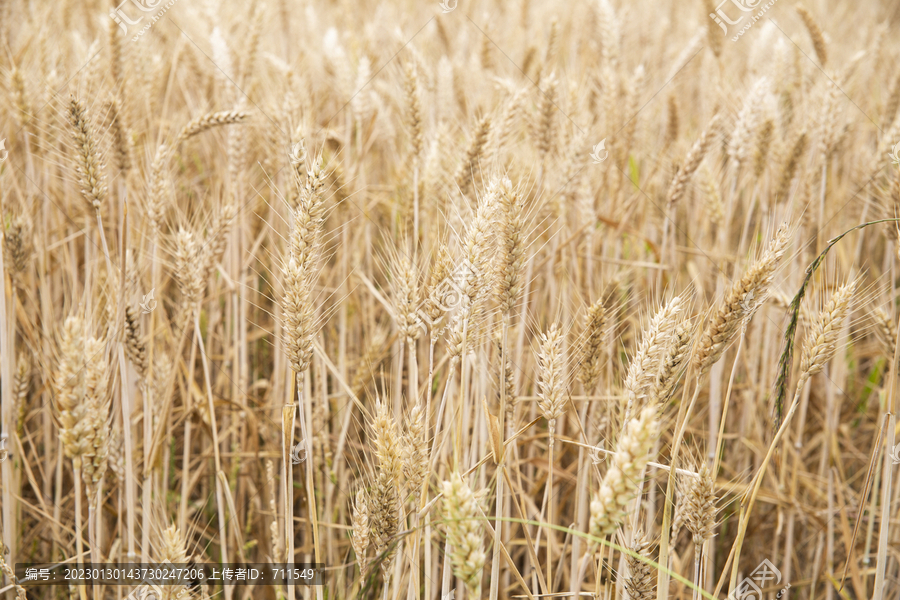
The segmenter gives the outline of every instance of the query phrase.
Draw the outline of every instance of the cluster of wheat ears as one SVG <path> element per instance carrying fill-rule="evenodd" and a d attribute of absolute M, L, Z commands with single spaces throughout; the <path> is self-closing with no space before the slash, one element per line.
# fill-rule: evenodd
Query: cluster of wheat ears
<path fill-rule="evenodd" d="M 218 587 L 208 582 L 157 589 L 163 600 L 214 597 L 423 599 L 589 597 L 607 599 L 744 598 L 752 581 L 764 597 L 886 600 L 900 597 L 900 460 L 896 388 L 900 193 L 900 47 L 897 3 L 782 0 L 733 43 L 711 0 L 663 3 L 648 0 L 399 2 L 279 0 L 181 0 L 154 23 L 152 2 L 1 0 L 0 10 L 2 102 L 0 358 L 2 385 L 0 596 L 78 599 L 121 598 L 133 588 L 95 583 L 40 588 L 14 577 L 16 563 L 318 563 L 322 586 Z M 744 5 L 723 5 L 732 20 Z"/>

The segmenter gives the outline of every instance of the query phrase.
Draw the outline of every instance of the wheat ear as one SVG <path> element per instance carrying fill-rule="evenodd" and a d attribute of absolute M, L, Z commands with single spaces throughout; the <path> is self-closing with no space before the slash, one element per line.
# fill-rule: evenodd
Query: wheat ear
<path fill-rule="evenodd" d="M 454 575 L 463 581 L 473 599 L 481 597 L 481 579 L 486 557 L 483 547 L 483 534 L 481 525 L 477 521 L 480 512 L 475 495 L 458 472 L 454 472 L 448 481 L 443 481 L 443 517 L 445 521 L 451 561 Z"/>
<path fill-rule="evenodd" d="M 645 331 L 638 349 L 629 366 L 624 383 L 627 399 L 624 416 L 626 422 L 638 410 L 642 408 L 640 404 L 646 397 L 658 376 L 661 362 L 669 346 L 672 335 L 678 322 L 678 316 L 682 309 L 682 300 L 679 296 L 675 296 L 653 316 L 649 328 Z"/>
<path fill-rule="evenodd" d="M 364 488 L 360 488 L 356 493 L 352 509 L 352 521 L 351 544 L 358 562 L 361 576 L 365 576 L 367 569 L 367 561 L 366 552 L 370 542 L 369 517 L 369 503 L 367 494 Z"/>
<path fill-rule="evenodd" d="M 817 57 L 821 65 L 825 66 L 827 59 L 827 49 L 824 35 L 821 28 L 807 8 L 802 5 L 797 5 L 796 10 L 808 30 Z"/>
<path fill-rule="evenodd" d="M 670 185 L 668 193 L 668 202 L 671 204 L 678 202 L 684 194 L 687 185 L 700 165 L 712 143 L 713 136 L 718 128 L 719 116 L 714 116 L 707 128 L 696 141 L 688 154 L 683 165 L 673 179 Z"/>
<path fill-rule="evenodd" d="M 770 285 L 777 267 L 786 251 L 793 232 L 787 224 L 782 224 L 761 257 L 735 282 L 709 322 L 695 351 L 694 363 L 699 375 L 707 372 L 714 363 L 718 361 L 746 324 L 768 297 Z"/>
<path fill-rule="evenodd" d="M 605 304 L 604 298 L 600 298 L 589 307 L 584 318 L 584 330 L 580 353 L 579 368 L 577 376 L 583 386 L 585 393 L 591 394 L 596 386 L 602 371 L 602 360 L 604 353 L 604 345 L 608 331 L 609 311 Z"/>
<path fill-rule="evenodd" d="M 195 118 L 188 122 L 182 129 L 177 136 L 173 146 L 177 146 L 183 142 L 212 128 L 234 124 L 239 124 L 248 118 L 248 113 L 241 111 L 222 111 L 208 113 Z"/>
<path fill-rule="evenodd" d="M 513 187 L 511 181 L 504 176 L 497 184 L 497 210 L 495 211 L 499 245 L 499 251 L 496 256 L 494 273 L 495 283 L 495 293 L 501 312 L 505 315 L 509 315 L 516 305 L 522 293 L 522 278 L 525 261 L 524 210 L 522 193 Z"/>
<path fill-rule="evenodd" d="M 384 573 L 388 573 L 393 560 L 393 544 L 399 525 L 400 498 L 398 493 L 403 466 L 402 452 L 396 425 L 389 413 L 386 403 L 377 400 L 375 419 L 372 424 L 377 462 L 377 468 L 369 515 L 376 553 L 381 561 L 381 566 Z"/>
<path fill-rule="evenodd" d="M 614 533 L 626 515 L 628 506 L 639 488 L 637 480 L 651 458 L 651 450 L 658 435 L 659 427 L 657 413 L 655 407 L 646 407 L 639 415 L 625 424 L 616 447 L 616 452 L 611 464 L 590 504 L 590 534 L 601 538 Z"/>
<path fill-rule="evenodd" d="M 631 600 L 655 600 L 656 596 L 654 592 L 656 583 L 653 574 L 653 569 L 647 561 L 650 557 L 649 551 L 650 543 L 641 531 L 635 533 L 633 541 L 629 549 L 640 557 L 626 555 L 627 573 L 624 578 L 624 586 L 627 596 Z"/>
<path fill-rule="evenodd" d="M 100 210 L 107 195 L 107 188 L 104 161 L 87 112 L 81 100 L 70 94 L 68 116 L 77 155 L 75 163 L 76 174 L 81 188 L 82 196 L 96 211 Z"/>

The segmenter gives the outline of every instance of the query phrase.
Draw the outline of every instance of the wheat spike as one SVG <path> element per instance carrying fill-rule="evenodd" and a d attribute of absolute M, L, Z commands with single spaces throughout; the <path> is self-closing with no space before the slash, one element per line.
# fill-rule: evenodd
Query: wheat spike
<path fill-rule="evenodd" d="M 762 256 L 735 282 L 709 322 L 696 349 L 694 362 L 700 374 L 705 373 L 714 363 L 718 361 L 746 324 L 769 296 L 769 289 L 776 269 L 786 251 L 792 235 L 790 227 L 786 223 L 781 225 Z"/>
<path fill-rule="evenodd" d="M 15 415 L 16 431 L 21 439 L 24 435 L 24 427 L 26 415 L 28 395 L 30 388 L 32 376 L 32 362 L 29 354 L 23 352 L 19 354 L 16 364 L 16 372 L 14 376 L 13 391 L 13 399 L 14 407 L 13 414 Z"/>
<path fill-rule="evenodd" d="M 423 129 L 419 96 L 419 84 L 418 75 L 415 63 L 410 62 L 405 65 L 405 70 L 404 89 L 406 97 L 407 120 L 410 131 L 411 156 L 414 163 L 421 160 L 423 144 Z"/>
<path fill-rule="evenodd" d="M 628 505 L 635 496 L 638 488 L 638 479 L 651 458 L 650 451 L 657 436 L 659 427 L 656 408 L 647 406 L 639 415 L 625 424 L 616 447 L 616 452 L 611 464 L 590 504 L 590 534 L 601 538 L 614 533 L 627 513 Z"/>
<path fill-rule="evenodd" d="M 677 324 L 679 315 L 682 309 L 682 300 L 679 296 L 675 296 L 652 317 L 649 328 L 644 333 L 639 347 L 629 366 L 624 383 L 627 400 L 625 411 L 625 419 L 629 420 L 634 412 L 641 408 L 641 404 L 646 397 L 659 374 L 661 362 L 664 358 Z"/>
<path fill-rule="evenodd" d="M 413 501 L 415 502 L 427 477 L 430 460 L 429 448 L 425 436 L 425 407 L 420 404 L 416 404 L 411 411 L 407 419 L 407 430 L 402 439 L 402 452 L 403 472 L 409 493 L 413 494 Z"/>
<path fill-rule="evenodd" d="M 668 148 L 678 138 L 679 126 L 678 106 L 676 97 L 670 94 L 667 99 L 666 110 L 666 124 L 665 135 L 663 139 L 663 147 Z"/>
<path fill-rule="evenodd" d="M 816 55 L 821 65 L 825 66 L 827 59 L 827 50 L 824 35 L 821 28 L 807 8 L 802 5 L 797 5 L 796 10 L 808 31 L 813 44 Z"/>
<path fill-rule="evenodd" d="M 671 205 L 679 201 L 684 194 L 686 187 L 703 160 L 712 142 L 712 137 L 716 130 L 718 122 L 718 115 L 712 119 L 707 129 L 701 135 L 695 143 L 685 159 L 685 162 L 671 182 L 668 193 L 668 201 Z"/>
<path fill-rule="evenodd" d="M 685 526 L 692 535 L 693 542 L 695 546 L 695 556 L 699 558 L 702 544 L 714 535 L 715 527 L 716 501 L 714 482 L 708 465 L 704 461 L 700 467 L 698 476 L 687 478 L 684 496 L 683 518 Z"/>
<path fill-rule="evenodd" d="M 166 197 L 166 163 L 168 156 L 168 147 L 160 144 L 156 151 L 151 165 L 148 186 L 147 209 L 147 216 L 154 236 L 158 237 L 161 233 L 161 228 L 167 206 Z"/>
<path fill-rule="evenodd" d="M 233 204 L 227 202 L 215 216 L 210 225 L 203 251 L 203 266 L 204 280 L 210 276 L 225 252 L 230 231 L 237 213 Z"/>
<path fill-rule="evenodd" d="M 60 360 L 54 375 L 54 388 L 56 404 L 60 423 L 60 437 L 66 456 L 70 458 L 79 458 L 89 451 L 92 441 L 88 437 L 91 432 L 87 420 L 87 407 L 84 403 L 84 375 L 82 371 L 84 348 L 84 340 L 83 323 L 79 317 L 69 316 L 64 323 L 60 338 Z"/>
<path fill-rule="evenodd" d="M 420 299 L 418 276 L 416 269 L 408 255 L 397 250 L 393 256 L 391 270 L 391 283 L 393 304 L 399 333 L 405 339 L 411 342 L 418 339 L 421 333 L 421 320 L 418 314 Z"/>
<path fill-rule="evenodd" d="M 179 288 L 187 303 L 192 306 L 200 300 L 204 289 L 204 274 L 202 268 L 202 248 L 193 233 L 181 226 L 175 237 L 175 269 L 174 273 Z"/>
<path fill-rule="evenodd" d="M 601 374 L 604 345 L 608 331 L 609 312 L 604 297 L 601 297 L 590 306 L 585 315 L 584 331 L 579 364 L 578 378 L 583 385 L 585 391 L 589 393 L 594 390 Z"/>
<path fill-rule="evenodd" d="M 3 233 L 3 240 L 5 248 L 4 257 L 6 265 L 14 282 L 18 285 L 22 285 L 22 279 L 25 275 L 33 251 L 32 236 L 32 221 L 26 214 L 16 214 L 9 221 L 8 225 Z"/>
<path fill-rule="evenodd" d="M 365 576 L 367 568 L 367 561 L 366 552 L 370 542 L 369 517 L 369 504 L 367 494 L 365 489 L 361 488 L 357 490 L 353 504 L 352 517 L 351 544 L 358 562 L 361 576 Z"/>
<path fill-rule="evenodd" d="M 761 117 L 762 108 L 765 104 L 764 99 L 769 93 L 771 82 L 767 77 L 759 77 L 745 100 L 728 143 L 727 153 L 733 164 L 739 167 L 747 162 L 750 156 L 751 144 Z"/>
<path fill-rule="evenodd" d="M 160 564 L 187 565 L 191 559 L 187 554 L 184 537 L 174 523 L 162 531 L 160 549 L 157 560 Z M 160 600 L 181 600 L 189 597 L 189 588 L 185 585 L 168 585 L 161 586 L 163 593 Z"/>
<path fill-rule="evenodd" d="M 774 126 L 774 121 L 771 119 L 767 119 L 760 128 L 757 133 L 756 146 L 754 160 L 754 175 L 757 179 L 762 175 L 765 169 L 771 143 L 773 138 Z"/>
<path fill-rule="evenodd" d="M 779 185 L 775 197 L 780 201 L 784 199 L 789 191 L 801 158 L 807 147 L 808 138 L 806 133 L 802 132 L 795 142 L 783 169 Z"/>
<path fill-rule="evenodd" d="M 105 340 L 90 337 L 85 341 L 84 354 L 90 359 L 84 369 L 84 382 L 86 414 L 87 424 L 90 430 L 88 434 L 89 446 L 82 459 L 82 472 L 88 498 L 94 503 L 99 499 L 93 497 L 93 490 L 106 471 L 109 451 L 109 413 L 110 399 L 108 395 L 109 368 L 104 348 Z"/>
<path fill-rule="evenodd" d="M 856 288 L 856 282 L 850 282 L 839 287 L 813 321 L 808 332 L 804 343 L 800 365 L 801 373 L 811 376 L 821 371 L 826 363 L 832 358 L 836 351 L 836 343 L 839 336 L 843 321 L 849 311 L 851 302 Z"/>
<path fill-rule="evenodd" d="M 565 376 L 564 372 L 565 358 L 563 351 L 564 336 L 555 322 L 547 332 L 541 334 L 541 342 L 538 356 L 539 370 L 539 398 L 538 403 L 544 417 L 549 423 L 551 445 L 553 438 L 557 418 L 563 413 L 565 404 Z"/>
<path fill-rule="evenodd" d="M 128 137 L 128 132 L 124 124 L 124 119 L 121 109 L 121 101 L 116 97 L 114 97 L 107 102 L 108 117 L 110 125 L 110 133 L 112 137 L 113 161 L 116 169 L 124 172 L 129 170 L 131 165 L 130 152 L 130 147 Z"/>
<path fill-rule="evenodd" d="M 671 397 L 677 383 L 680 372 L 685 365 L 686 359 L 689 353 L 692 340 L 691 332 L 684 324 L 677 324 L 673 331 L 665 353 L 661 358 L 658 373 L 650 388 L 649 397 L 649 405 L 658 407 L 662 411 Z"/>
<path fill-rule="evenodd" d="M 554 148 L 555 121 L 556 105 L 557 83 L 555 74 L 551 73 L 541 94 L 540 103 L 538 109 L 538 120 L 535 132 L 536 144 L 539 160 L 544 161 L 546 157 Z"/>
<path fill-rule="evenodd" d="M 719 27 L 713 17 L 715 16 L 716 4 L 714 0 L 703 0 L 705 12 L 708 17 L 704 20 L 707 24 L 707 42 L 715 57 L 720 59 L 723 45 L 723 36 Z"/>
<path fill-rule="evenodd" d="M 521 294 L 523 269 L 525 264 L 524 208 L 521 193 L 512 187 L 510 179 L 503 177 L 497 185 L 497 200 L 496 221 L 499 250 L 494 261 L 495 294 L 502 314 L 508 315 L 515 307 Z"/>
<path fill-rule="evenodd" d="M 451 283 L 451 278 L 453 274 L 453 261 L 448 247 L 442 243 L 431 265 L 423 308 L 424 313 L 432 330 L 432 338 L 434 339 L 442 333 L 446 313 L 455 300 L 460 299 L 455 297 L 456 292 Z"/>
<path fill-rule="evenodd" d="M 125 306 L 125 353 L 141 377 L 145 375 L 147 367 L 147 356 L 146 347 L 140 335 L 140 327 L 137 316 L 132 306 Z"/>
<path fill-rule="evenodd" d="M 76 175 L 80 184 L 82 196 L 96 211 L 100 210 L 107 196 L 107 189 L 104 160 L 94 134 L 92 126 L 86 110 L 80 100 L 73 95 L 70 95 L 68 116 L 77 155 L 75 163 Z"/>
<path fill-rule="evenodd" d="M 195 118 L 188 122 L 182 129 L 177 136 L 173 146 L 177 146 L 183 142 L 210 129 L 217 127 L 241 123 L 249 117 L 248 113 L 241 111 L 222 111 L 208 113 Z"/>
<path fill-rule="evenodd" d="M 464 582 L 472 598 L 481 598 L 480 594 L 482 573 L 486 559 L 486 554 L 483 548 L 483 535 L 481 526 L 478 522 L 479 510 L 476 497 L 458 472 L 454 472 L 449 480 L 443 482 L 443 516 L 445 521 L 448 541 L 451 548 L 450 554 L 454 575 Z"/>
<path fill-rule="evenodd" d="M 399 489 L 403 466 L 401 446 L 394 421 L 390 416 L 385 403 L 377 401 L 375 417 L 372 426 L 375 439 L 375 452 L 378 463 L 373 493 L 370 498 L 371 508 L 369 515 L 377 555 L 387 554 L 381 564 L 384 572 L 388 572 L 393 558 L 393 552 L 390 547 L 398 530 L 400 504 Z"/>
<path fill-rule="evenodd" d="M 628 554 L 626 558 L 627 568 L 627 573 L 624 578 L 624 587 L 629 600 L 655 600 L 655 574 L 651 565 L 644 561 Z M 650 544 L 643 533 L 639 531 L 634 534 L 634 539 L 629 548 L 633 552 L 646 559 L 650 559 L 649 550 Z"/>
<path fill-rule="evenodd" d="M 885 356 L 892 357 L 894 354 L 894 350 L 897 338 L 897 324 L 891 316 L 882 308 L 878 307 L 873 310 L 872 313 L 874 324 L 874 332 L 877 339 L 881 345 Z"/>
<path fill-rule="evenodd" d="M 474 172 L 478 166 L 479 162 L 482 157 L 491 127 L 491 119 L 489 115 L 485 115 L 478 120 L 475 126 L 471 140 L 464 157 L 457 170 L 454 179 L 461 194 L 465 196 L 468 192 L 472 183 Z"/>

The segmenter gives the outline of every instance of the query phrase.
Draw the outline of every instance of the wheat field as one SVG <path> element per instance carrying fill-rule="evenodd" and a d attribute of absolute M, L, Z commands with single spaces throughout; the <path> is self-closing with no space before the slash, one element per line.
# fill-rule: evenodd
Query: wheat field
<path fill-rule="evenodd" d="M 1 595 L 5 598 L 203 600 L 570 598 L 621 599 L 900 599 L 900 433 L 896 418 L 900 263 L 900 6 L 887 0 L 796 0 L 584 1 L 156 0 L 35 2 L 0 2 L 0 214 L 2 221 L 0 352 Z M 43 586 L 15 571 L 27 562 L 69 565 L 315 563 L 320 585 L 114 585 L 92 581 Z"/>

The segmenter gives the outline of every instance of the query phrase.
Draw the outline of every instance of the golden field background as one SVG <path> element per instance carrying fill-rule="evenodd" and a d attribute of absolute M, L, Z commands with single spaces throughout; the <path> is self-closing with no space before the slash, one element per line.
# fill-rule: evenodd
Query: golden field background
<path fill-rule="evenodd" d="M 0 1 L 2 277 L 0 338 L 3 582 L 6 597 L 121 598 L 134 590 L 123 586 L 14 586 L 12 567 L 25 562 L 317 562 L 323 586 L 281 588 L 194 586 L 136 590 L 162 597 L 379 598 L 745 598 L 761 563 L 778 570 L 761 584 L 763 598 L 890 598 L 900 596 L 900 445 L 896 416 L 898 226 L 887 220 L 835 237 L 860 224 L 897 217 L 900 200 L 900 10 L 894 2 L 777 1 L 734 42 L 751 18 L 750 3 L 585 1 L 423 2 L 208 0 L 37 3 Z"/>

